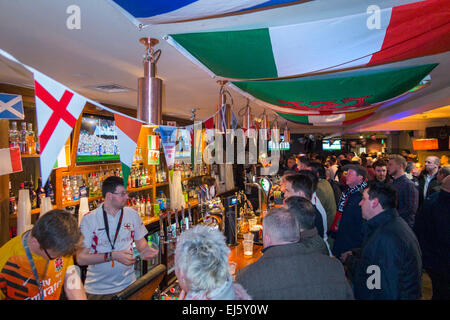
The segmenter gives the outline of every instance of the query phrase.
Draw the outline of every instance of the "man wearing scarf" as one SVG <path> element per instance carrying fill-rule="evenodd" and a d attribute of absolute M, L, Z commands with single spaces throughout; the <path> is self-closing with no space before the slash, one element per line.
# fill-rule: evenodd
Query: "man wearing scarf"
<path fill-rule="evenodd" d="M 367 170 L 362 166 L 354 164 L 344 166 L 343 171 L 347 171 L 346 180 L 347 189 L 343 192 L 339 201 L 335 218 L 330 228 L 330 236 L 336 239 L 335 240 L 332 252 L 335 257 L 341 258 L 341 254 L 353 248 L 357 248 L 361 247 L 362 241 L 362 229 L 363 221 L 361 209 L 359 202 L 361 201 L 362 197 L 361 191 L 367 186 Z"/>

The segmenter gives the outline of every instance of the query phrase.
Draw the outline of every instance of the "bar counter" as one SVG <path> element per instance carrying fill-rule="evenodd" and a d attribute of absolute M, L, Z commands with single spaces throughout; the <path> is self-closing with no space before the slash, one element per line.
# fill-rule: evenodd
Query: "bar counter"
<path fill-rule="evenodd" d="M 263 245 L 258 245 L 254 244 L 253 247 L 253 255 L 251 256 L 246 256 L 245 257 L 243 248 L 242 239 L 240 239 L 237 246 L 229 246 L 231 252 L 229 256 L 229 261 L 232 262 L 236 263 L 236 271 L 237 271 L 257 261 L 262 255 L 261 249 L 262 250 L 263 249 Z"/>

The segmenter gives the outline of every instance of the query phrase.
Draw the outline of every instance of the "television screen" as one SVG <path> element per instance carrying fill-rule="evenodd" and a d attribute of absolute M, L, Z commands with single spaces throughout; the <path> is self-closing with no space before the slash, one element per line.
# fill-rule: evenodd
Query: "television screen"
<path fill-rule="evenodd" d="M 325 150 L 341 150 L 341 140 L 339 139 L 335 140 L 331 140 L 333 141 L 327 140 L 323 140 L 322 143 L 322 149 Z"/>
<path fill-rule="evenodd" d="M 78 164 L 103 163 L 120 161 L 118 146 L 118 140 L 114 118 L 84 114 L 82 118 L 78 144 L 77 149 L 76 162 Z"/>

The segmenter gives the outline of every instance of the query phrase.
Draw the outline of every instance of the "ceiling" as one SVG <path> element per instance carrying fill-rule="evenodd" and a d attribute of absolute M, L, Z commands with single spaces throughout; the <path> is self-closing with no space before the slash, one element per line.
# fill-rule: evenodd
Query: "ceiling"
<path fill-rule="evenodd" d="M 189 119 L 191 108 L 197 108 L 196 120 L 205 120 L 215 112 L 219 99 L 219 86 L 214 78 L 187 59 L 165 41 L 163 36 L 170 34 L 207 31 L 249 29 L 310 21 L 363 12 L 374 0 L 316 0 L 295 5 L 240 15 L 186 22 L 148 26 L 141 31 L 106 0 L 0 0 L 0 48 L 8 52 L 22 62 L 38 70 L 83 95 L 100 103 L 116 105 L 136 110 L 137 100 L 137 79 L 143 76 L 142 60 L 145 50 L 139 39 L 143 37 L 151 37 L 160 40 L 155 49 L 161 49 L 162 53 L 157 65 L 157 76 L 163 80 L 162 112 L 166 115 Z M 426 126 L 428 122 L 447 124 L 450 117 L 449 107 L 442 109 L 432 117 L 428 111 L 450 105 L 450 78 L 447 73 L 450 68 L 450 52 L 439 55 L 414 59 L 401 63 L 405 65 L 436 62 L 441 64 L 431 72 L 431 85 L 408 96 L 401 101 L 385 107 L 370 118 L 360 123 L 345 127 L 317 127 L 288 123 L 292 132 L 303 133 L 341 134 L 360 131 L 411 130 L 401 128 L 413 125 Z M 24 69 L 0 57 L 0 82 L 29 87 L 33 86 L 33 76 Z M 72 30 L 65 26 L 70 14 L 65 12 L 70 5 L 78 5 L 81 11 L 81 28 Z M 129 88 L 128 92 L 108 94 L 93 90 L 89 87 L 114 84 Z M 230 89 L 233 100 L 233 110 L 237 112 L 246 105 L 247 99 Z M 375 2 L 381 8 L 413 2 L 412 0 L 380 0 Z M 397 127 L 395 121 L 426 112 L 427 117 L 409 121 L 407 126 L 399 123 Z M 263 108 L 251 102 L 253 113 L 256 117 L 263 112 Z"/>

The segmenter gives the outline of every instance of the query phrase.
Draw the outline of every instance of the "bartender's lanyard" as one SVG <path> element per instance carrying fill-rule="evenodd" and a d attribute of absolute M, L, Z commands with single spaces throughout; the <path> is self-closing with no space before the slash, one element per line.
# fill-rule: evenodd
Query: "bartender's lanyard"
<path fill-rule="evenodd" d="M 26 254 L 36 281 L 39 289 L 40 295 L 40 300 L 44 300 L 44 293 L 37 271 L 31 252 L 28 245 L 28 240 L 30 233 L 31 232 L 27 232 L 22 239 L 22 242 L 25 249 Z M 43 278 L 44 280 L 46 275 L 49 263 L 49 261 L 47 261 L 47 262 Z"/>
<path fill-rule="evenodd" d="M 115 246 L 115 245 L 119 232 L 123 217 L 123 207 L 121 210 L 119 221 L 117 226 L 116 231 L 114 238 L 114 242 L 111 242 L 111 241 L 109 233 L 109 226 L 108 221 L 107 214 L 105 211 L 104 207 L 102 207 L 103 211 L 103 215 L 106 233 L 107 235 L 107 237 L 112 249 L 114 252 Z"/>

